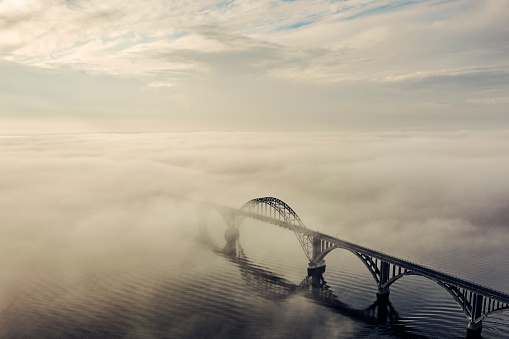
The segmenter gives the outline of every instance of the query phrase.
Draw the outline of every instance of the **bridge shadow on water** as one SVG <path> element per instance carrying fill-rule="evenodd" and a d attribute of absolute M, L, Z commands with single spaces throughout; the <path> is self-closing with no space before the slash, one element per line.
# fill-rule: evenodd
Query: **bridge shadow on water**
<path fill-rule="evenodd" d="M 402 323 L 402 320 L 390 301 L 376 300 L 365 309 L 356 309 L 341 301 L 322 277 L 319 284 L 313 284 L 311 277 L 307 276 L 298 284 L 293 283 L 264 268 L 253 263 L 246 255 L 239 241 L 228 241 L 224 247 L 217 246 L 205 230 L 201 229 L 198 239 L 200 244 L 217 255 L 222 257 L 234 264 L 239 269 L 241 277 L 248 287 L 267 300 L 276 301 L 282 301 L 298 295 L 303 297 L 318 305 L 325 307 L 330 311 L 366 325 L 368 330 L 376 333 L 376 337 L 383 336 L 398 338 L 429 338 L 419 333 L 416 329 Z"/>

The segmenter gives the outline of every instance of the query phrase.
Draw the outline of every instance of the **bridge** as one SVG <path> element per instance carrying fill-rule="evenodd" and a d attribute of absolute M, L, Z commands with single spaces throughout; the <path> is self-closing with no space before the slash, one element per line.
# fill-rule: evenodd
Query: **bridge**
<path fill-rule="evenodd" d="M 200 203 L 202 207 L 216 210 L 221 214 L 227 225 L 225 236 L 227 243 L 235 243 L 239 236 L 239 228 L 245 218 L 249 218 L 272 224 L 293 231 L 309 261 L 308 266 L 308 274 L 314 285 L 318 285 L 323 278 L 322 274 L 325 272 L 325 258 L 333 249 L 343 249 L 351 252 L 361 260 L 373 277 L 377 286 L 377 301 L 388 301 L 390 286 L 400 278 L 410 275 L 417 275 L 430 279 L 449 292 L 469 320 L 467 330 L 469 334 L 480 334 L 482 327 L 482 320 L 491 314 L 509 309 L 509 295 L 499 291 L 402 259 L 377 251 L 316 231 L 307 228 L 292 208 L 284 202 L 276 198 L 270 197 L 251 199 L 239 209 L 211 203 Z"/>

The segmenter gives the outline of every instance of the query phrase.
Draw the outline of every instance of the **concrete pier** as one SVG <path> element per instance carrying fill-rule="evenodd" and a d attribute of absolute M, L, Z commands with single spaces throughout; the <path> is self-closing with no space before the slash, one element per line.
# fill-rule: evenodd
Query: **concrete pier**
<path fill-rule="evenodd" d="M 379 287 L 376 294 L 377 300 L 383 302 L 387 302 L 389 299 L 390 291 L 389 287 L 381 288 Z"/>
<path fill-rule="evenodd" d="M 236 228 L 227 228 L 225 232 L 225 240 L 228 242 L 237 241 L 239 237 L 239 230 Z"/>
<path fill-rule="evenodd" d="M 475 322 L 470 321 L 467 328 L 467 338 L 481 338 L 482 322 L 482 321 Z"/>
<path fill-rule="evenodd" d="M 227 228 L 225 232 L 225 237 L 226 243 L 224 248 L 224 252 L 229 255 L 235 255 L 236 253 L 237 247 L 237 243 L 239 236 L 239 232 L 237 228 Z"/>
<path fill-rule="evenodd" d="M 312 281 L 312 286 L 315 287 L 319 287 L 321 284 L 323 280 L 323 272 L 324 274 L 326 268 L 325 261 L 322 261 L 318 263 L 309 263 L 308 266 L 308 276 L 311 277 Z"/>

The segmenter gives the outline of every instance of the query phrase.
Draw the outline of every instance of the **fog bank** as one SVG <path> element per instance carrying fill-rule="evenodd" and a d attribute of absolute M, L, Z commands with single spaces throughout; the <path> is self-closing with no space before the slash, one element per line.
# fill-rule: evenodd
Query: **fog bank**
<path fill-rule="evenodd" d="M 450 133 L 345 133 L 323 134 L 301 133 L 211 133 L 66 135 L 5 137 L 0 138 L 0 200 L 2 233 L 36 239 L 41 232 L 67 232 L 79 237 L 122 234 L 149 227 L 164 227 L 177 217 L 171 210 L 170 196 L 177 195 L 238 207 L 254 197 L 276 196 L 293 207 L 308 227 L 365 243 L 380 242 L 380 235 L 391 235 L 384 242 L 390 247 L 397 243 L 397 238 L 413 238 L 419 246 L 426 247 L 428 242 L 459 240 L 464 233 L 490 236 L 507 229 L 509 222 L 509 183 L 504 179 L 509 170 L 509 132 L 482 133 L 465 131 Z"/>

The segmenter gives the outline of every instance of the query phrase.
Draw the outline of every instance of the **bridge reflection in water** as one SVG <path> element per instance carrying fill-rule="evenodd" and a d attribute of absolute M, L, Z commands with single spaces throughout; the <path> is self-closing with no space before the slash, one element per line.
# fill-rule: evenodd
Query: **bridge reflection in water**
<path fill-rule="evenodd" d="M 475 283 L 461 279 L 439 271 L 358 245 L 306 228 L 303 223 L 293 209 L 281 200 L 271 197 L 252 199 L 238 209 L 211 203 L 200 203 L 202 211 L 215 210 L 221 214 L 228 226 L 225 232 L 226 246 L 220 252 L 227 255 L 229 259 L 235 258 L 235 263 L 242 269 L 246 261 L 236 254 L 239 235 L 239 228 L 245 218 L 251 218 L 272 224 L 293 231 L 309 261 L 308 266 L 308 275 L 296 290 L 301 290 L 306 286 L 310 286 L 315 296 L 329 300 L 337 300 L 337 298 L 325 298 L 329 294 L 327 285 L 322 277 L 326 267 L 324 258 L 334 249 L 344 249 L 350 251 L 361 260 L 373 277 L 377 285 L 377 301 L 372 305 L 371 312 L 376 309 L 376 320 L 385 322 L 395 314 L 389 300 L 390 286 L 400 278 L 409 275 L 419 275 L 434 281 L 443 288 L 448 291 L 463 311 L 469 321 L 467 329 L 468 335 L 474 337 L 479 336 L 482 328 L 482 320 L 492 313 L 504 311 L 509 309 L 509 295 Z M 359 311 L 348 309 L 348 316 L 356 315 Z M 275 284 L 274 286 L 286 287 L 290 290 L 289 286 Z M 361 317 L 365 317 L 367 310 L 363 310 Z M 264 283 L 268 280 L 261 278 Z"/>

